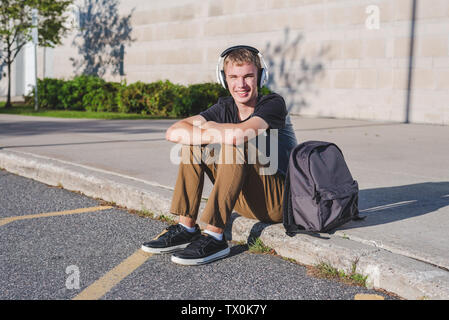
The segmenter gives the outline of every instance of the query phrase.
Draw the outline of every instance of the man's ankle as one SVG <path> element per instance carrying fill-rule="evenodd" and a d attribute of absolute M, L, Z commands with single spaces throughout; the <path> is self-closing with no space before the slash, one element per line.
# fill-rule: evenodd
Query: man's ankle
<path fill-rule="evenodd" d="M 179 223 L 180 225 L 185 228 L 188 232 L 192 233 L 196 231 L 196 227 L 195 226 L 191 227 L 188 226 L 180 222 Z"/>
<path fill-rule="evenodd" d="M 190 228 L 194 228 L 196 224 L 196 221 L 193 219 L 187 216 L 180 216 L 179 219 L 179 224 L 180 224 L 186 227 Z"/>
<path fill-rule="evenodd" d="M 207 229 L 203 232 L 213 237 L 217 240 L 221 241 L 223 238 L 223 233 L 217 232 L 212 231 L 208 229 Z"/>

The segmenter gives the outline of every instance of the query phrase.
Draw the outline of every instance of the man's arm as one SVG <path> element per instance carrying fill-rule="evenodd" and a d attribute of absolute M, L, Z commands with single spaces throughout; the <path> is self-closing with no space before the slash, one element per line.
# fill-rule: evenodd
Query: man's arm
<path fill-rule="evenodd" d="M 266 121 L 259 117 L 255 116 L 246 121 L 237 124 L 231 123 L 218 123 L 210 121 L 202 125 L 202 128 L 211 129 L 215 131 L 215 135 L 217 135 L 221 138 L 221 142 L 225 144 L 229 144 L 238 145 L 255 137 L 265 131 L 269 126 Z"/>
<path fill-rule="evenodd" d="M 195 115 L 178 121 L 168 128 L 165 135 L 166 139 L 171 142 L 184 144 L 189 145 L 195 145 L 204 144 L 208 142 L 202 142 L 202 136 L 204 129 L 200 129 L 202 124 L 206 123 L 206 119 L 200 115 Z"/>
<path fill-rule="evenodd" d="M 270 126 L 261 118 L 256 116 L 244 122 L 236 124 L 228 123 L 218 123 L 211 121 L 207 121 L 202 115 L 197 115 L 179 121 L 172 125 L 166 132 L 166 139 L 169 141 L 189 145 L 195 145 L 216 143 L 220 143 L 238 145 L 253 138 L 264 131 Z"/>

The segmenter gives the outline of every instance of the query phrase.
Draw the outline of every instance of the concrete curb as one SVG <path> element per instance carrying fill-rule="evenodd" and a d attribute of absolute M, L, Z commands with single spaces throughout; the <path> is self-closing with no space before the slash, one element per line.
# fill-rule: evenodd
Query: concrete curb
<path fill-rule="evenodd" d="M 337 235 L 327 235 L 329 239 L 316 238 L 306 235 L 287 236 L 281 224 L 270 225 L 233 215 L 233 221 L 225 232 L 229 240 L 246 241 L 251 237 L 258 236 L 268 246 L 272 248 L 281 256 L 293 259 L 304 265 L 314 265 L 324 262 L 348 273 L 355 267 L 357 273 L 367 276 L 367 282 L 370 288 L 386 290 L 407 299 L 449 299 L 449 272 L 429 264 L 379 248 L 343 238 Z M 130 209 L 151 211 L 156 216 L 164 215 L 175 218 L 169 211 L 171 199 L 171 189 L 166 187 L 117 174 L 62 161 L 19 152 L 0 150 L 0 167 L 12 173 L 55 186 L 61 186 L 68 190 L 80 192 L 87 196 L 102 199 Z"/>

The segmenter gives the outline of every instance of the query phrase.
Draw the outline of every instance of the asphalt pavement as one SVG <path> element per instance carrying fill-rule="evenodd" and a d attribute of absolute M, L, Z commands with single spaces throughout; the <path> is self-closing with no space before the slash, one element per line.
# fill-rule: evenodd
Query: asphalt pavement
<path fill-rule="evenodd" d="M 191 303 L 184 301 L 225 300 L 229 302 L 267 300 L 352 300 L 361 297 L 373 297 L 391 300 L 396 298 L 385 293 L 367 289 L 359 286 L 347 285 L 337 281 L 309 276 L 305 267 L 274 255 L 251 253 L 246 244 L 230 243 L 232 253 L 226 258 L 207 265 L 192 267 L 181 266 L 171 262 L 170 255 L 154 255 L 143 253 L 140 249 L 141 243 L 153 238 L 169 225 L 165 222 L 135 214 L 95 199 L 58 187 L 54 187 L 0 170 L 0 258 L 0 300 L 58 300 L 81 299 L 122 300 L 177 300 L 178 317 L 181 313 L 181 309 Z M 158 305 L 161 312 L 166 307 Z"/>
<path fill-rule="evenodd" d="M 227 230 L 228 239 L 244 242 L 251 235 L 256 235 L 281 255 L 307 265 L 327 262 L 339 269 L 350 270 L 355 266 L 358 273 L 367 275 L 370 287 L 384 289 L 407 299 L 449 299 L 449 173 L 449 127 L 445 126 L 350 120 L 291 117 L 298 141 L 319 140 L 334 142 L 341 148 L 352 174 L 360 186 L 359 208 L 365 220 L 346 224 L 323 240 L 305 235 L 286 236 L 281 224 L 267 225 L 235 215 Z M 131 209 L 151 211 L 156 215 L 168 215 L 172 192 L 177 172 L 177 165 L 173 163 L 174 145 L 164 140 L 165 130 L 174 120 L 76 120 L 0 115 L 0 167 L 10 172 L 52 185 L 80 192 L 91 197 L 103 199 Z M 206 199 L 212 185 L 208 182 L 203 195 Z"/>

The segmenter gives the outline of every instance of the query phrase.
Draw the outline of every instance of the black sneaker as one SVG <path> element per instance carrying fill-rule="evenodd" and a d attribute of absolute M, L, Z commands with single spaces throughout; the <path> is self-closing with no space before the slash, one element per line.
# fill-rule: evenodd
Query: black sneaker
<path fill-rule="evenodd" d="M 201 236 L 190 244 L 183 250 L 175 253 L 172 255 L 171 260 L 173 262 L 184 265 L 199 265 L 204 264 L 226 257 L 230 252 L 227 242 L 223 236 L 223 240 L 217 240 L 213 237 L 207 234 L 201 234 Z"/>
<path fill-rule="evenodd" d="M 143 244 L 141 248 L 143 251 L 151 253 L 169 253 L 183 249 L 189 244 L 200 237 L 201 231 L 198 225 L 195 225 L 195 232 L 188 232 L 184 227 L 179 224 L 168 226 L 161 234 L 160 234 L 153 240 L 150 241 Z"/>

